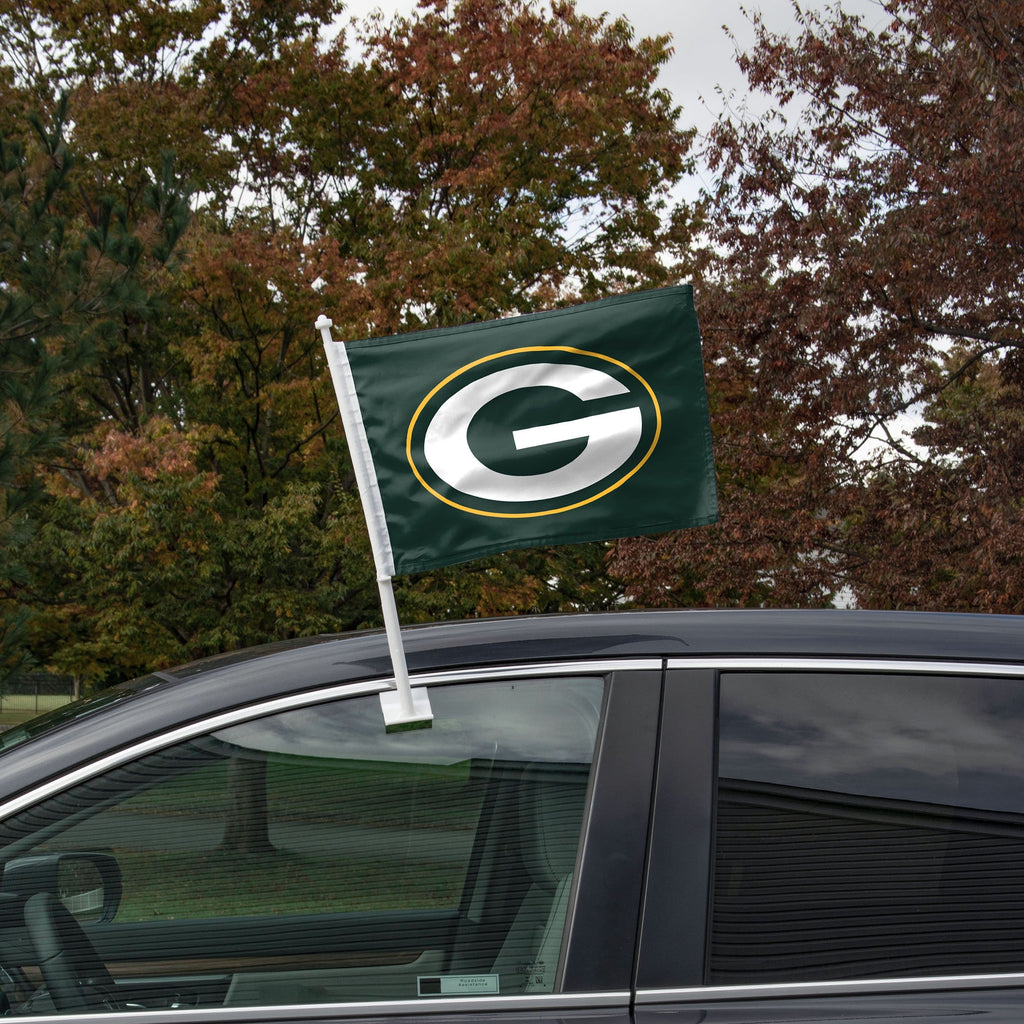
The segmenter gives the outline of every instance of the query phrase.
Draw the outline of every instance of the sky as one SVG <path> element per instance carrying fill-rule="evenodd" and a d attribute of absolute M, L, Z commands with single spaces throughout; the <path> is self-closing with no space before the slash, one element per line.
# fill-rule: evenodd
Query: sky
<path fill-rule="evenodd" d="M 750 14 L 758 10 L 771 30 L 789 33 L 796 29 L 792 0 L 577 0 L 577 7 L 583 14 L 598 15 L 607 12 L 611 19 L 625 14 L 639 36 L 671 35 L 675 52 L 662 74 L 661 84 L 671 92 L 677 104 L 683 106 L 683 123 L 706 129 L 723 106 L 716 88 L 735 91 L 734 105 L 743 98 L 745 81 L 735 65 L 734 54 L 737 44 L 744 50 L 753 40 Z M 345 11 L 349 16 L 360 18 L 379 8 L 384 13 L 410 13 L 414 8 L 416 0 L 349 0 Z M 879 0 L 838 0 L 844 11 L 864 17 L 871 28 L 878 28 L 885 20 Z M 801 0 L 802 9 L 820 11 L 834 5 L 835 0 Z M 735 42 L 726 34 L 725 25 L 735 35 Z"/>
<path fill-rule="evenodd" d="M 625 14 L 640 37 L 670 33 L 675 54 L 663 70 L 660 83 L 669 90 L 682 111 L 682 126 L 696 126 L 701 133 L 712 125 L 726 104 L 734 110 L 746 103 L 754 111 L 764 110 L 765 98 L 748 95 L 745 78 L 736 65 L 735 53 L 749 48 L 753 42 L 752 14 L 759 12 L 770 30 L 793 36 L 799 31 L 792 0 L 667 0 L 578 0 L 578 7 L 588 14 Z M 870 28 L 879 28 L 886 19 L 879 0 L 838 0 L 838 5 L 848 13 L 860 16 Z M 799 0 L 802 10 L 822 12 L 836 5 L 837 0 Z M 683 191 L 689 193 L 710 182 L 689 182 Z M 703 177 L 698 163 L 697 178 Z"/>
<path fill-rule="evenodd" d="M 735 89 L 734 104 L 745 96 L 745 81 L 735 64 L 734 54 L 737 46 L 745 50 L 753 41 L 752 14 L 759 11 L 770 29 L 788 34 L 797 31 L 793 0 L 668 0 L 577 0 L 579 10 L 589 14 L 599 14 L 606 11 L 613 16 L 624 14 L 641 37 L 670 33 L 675 53 L 662 73 L 662 83 L 683 108 L 683 121 L 703 128 L 712 123 L 723 105 L 718 88 L 727 93 Z M 847 12 L 864 17 L 871 28 L 879 27 L 885 19 L 879 0 L 841 0 L 839 5 Z M 821 0 L 801 0 L 801 8 L 810 11 L 822 11 L 835 4 Z M 731 39 L 726 29 L 736 38 Z"/>
<path fill-rule="evenodd" d="M 745 50 L 753 43 L 752 12 L 760 12 L 770 30 L 793 35 L 797 30 L 793 0 L 576 0 L 577 8 L 584 14 L 595 16 L 607 13 L 611 19 L 624 15 L 632 25 L 638 37 L 670 34 L 674 53 L 662 72 L 659 84 L 672 94 L 675 104 L 681 107 L 681 127 L 696 127 L 700 133 L 709 129 L 727 102 L 734 111 L 746 103 L 752 111 L 764 111 L 765 99 L 747 94 L 745 80 L 734 60 L 736 49 Z M 879 0 L 799 0 L 804 11 L 823 11 L 838 4 L 846 12 L 860 16 L 872 28 L 879 29 L 886 19 Z M 378 9 L 385 15 L 412 13 L 417 0 L 347 0 L 346 16 L 358 20 Z M 676 190 L 679 199 L 695 199 L 701 188 L 710 186 L 698 163 L 695 177 L 687 180 Z"/>

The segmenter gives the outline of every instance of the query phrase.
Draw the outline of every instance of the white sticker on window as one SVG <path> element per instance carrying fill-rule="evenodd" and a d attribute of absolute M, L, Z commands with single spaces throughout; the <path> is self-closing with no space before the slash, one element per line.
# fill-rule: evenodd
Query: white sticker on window
<path fill-rule="evenodd" d="M 418 995 L 422 997 L 439 996 L 488 995 L 499 995 L 499 974 L 475 974 L 467 975 L 417 976 Z"/>

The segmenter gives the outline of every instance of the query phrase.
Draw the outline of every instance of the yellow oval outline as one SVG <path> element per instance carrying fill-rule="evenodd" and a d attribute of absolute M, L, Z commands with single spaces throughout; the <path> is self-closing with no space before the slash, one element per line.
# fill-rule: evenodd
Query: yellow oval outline
<path fill-rule="evenodd" d="M 555 515 L 576 509 L 600 499 L 617 489 L 635 474 L 649 459 L 660 439 L 662 420 L 660 405 L 653 390 L 644 378 L 628 365 L 610 356 L 566 346 L 528 346 L 495 353 L 475 360 L 451 373 L 432 389 L 421 402 L 414 413 L 407 430 L 406 451 L 407 460 L 416 478 L 425 489 L 440 501 L 458 510 L 472 514 L 496 518 L 534 518 L 547 515 Z M 628 473 L 611 485 L 592 497 L 561 508 L 541 511 L 504 513 L 481 510 L 461 505 L 434 490 L 422 477 L 412 458 L 411 445 L 413 431 L 420 414 L 435 394 L 461 374 L 483 363 L 513 354 L 546 351 L 557 351 L 583 355 L 615 364 L 636 378 L 648 393 L 654 406 L 656 417 L 656 426 L 653 440 L 645 455 Z"/>

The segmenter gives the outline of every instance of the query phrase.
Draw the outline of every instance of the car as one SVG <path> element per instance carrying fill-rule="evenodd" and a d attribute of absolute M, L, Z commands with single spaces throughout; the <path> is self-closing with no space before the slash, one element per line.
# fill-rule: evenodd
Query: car
<path fill-rule="evenodd" d="M 659 1024 L 981 1018 L 995 1022 L 1024 1018 L 1024 623 L 1015 617 L 828 609 L 624 612 L 439 623 L 403 631 L 414 693 L 428 695 L 432 719 L 389 730 L 381 708 L 394 686 L 386 637 L 376 631 L 282 643 L 160 671 L 61 709 L 0 735 L 0 982 L 3 1012 L 16 1016 L 188 1022 L 370 1020 Z"/>

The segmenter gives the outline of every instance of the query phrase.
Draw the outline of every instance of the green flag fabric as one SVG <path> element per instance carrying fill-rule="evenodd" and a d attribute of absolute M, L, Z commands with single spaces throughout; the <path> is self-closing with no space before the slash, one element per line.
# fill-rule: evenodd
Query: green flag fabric
<path fill-rule="evenodd" d="M 717 519 L 717 501 L 699 333 L 690 285 L 614 297 L 539 314 L 344 344 L 379 502 L 392 564 L 377 568 L 392 574 L 420 571 L 513 549 L 644 534 L 711 523 Z"/>

